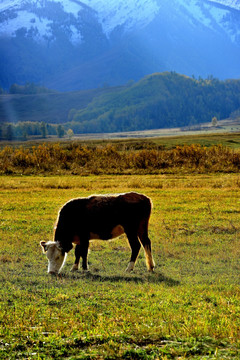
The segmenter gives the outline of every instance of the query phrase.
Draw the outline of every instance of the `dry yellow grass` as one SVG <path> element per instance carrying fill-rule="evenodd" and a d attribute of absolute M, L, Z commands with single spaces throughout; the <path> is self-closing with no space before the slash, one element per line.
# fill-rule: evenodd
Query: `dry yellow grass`
<path fill-rule="evenodd" d="M 208 147 L 196 144 L 179 146 L 170 149 L 166 149 L 161 146 L 147 143 L 139 149 L 140 144 L 136 143 L 134 148 L 128 149 L 111 144 L 99 145 L 94 144 L 82 145 L 77 143 L 61 144 L 53 144 L 49 143 L 30 147 L 18 147 L 14 148 L 7 146 L 0 150 L 0 174 L 23 174 L 27 175 L 34 174 L 53 174 L 57 175 L 64 174 L 82 175 L 97 174 L 154 174 L 205 173 L 205 174 L 218 172 L 227 173 L 232 172 L 237 173 L 240 169 L 240 152 L 220 145 Z"/>

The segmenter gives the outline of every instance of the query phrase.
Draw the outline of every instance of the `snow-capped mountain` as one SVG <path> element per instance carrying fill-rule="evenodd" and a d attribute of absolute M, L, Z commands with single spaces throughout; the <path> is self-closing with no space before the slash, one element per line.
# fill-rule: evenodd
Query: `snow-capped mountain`
<path fill-rule="evenodd" d="M 217 3 L 222 5 L 225 6 L 235 9 L 240 10 L 240 4 L 239 0 L 209 0 L 209 1 L 214 3 L 217 4 Z"/>
<path fill-rule="evenodd" d="M 39 40 L 47 37 L 53 35 L 52 27 L 55 22 L 69 32 L 71 42 L 81 42 L 81 26 L 82 20 L 81 15 L 86 12 L 101 24 L 104 34 L 108 37 L 115 28 L 123 26 L 126 32 L 136 27 L 143 26 L 151 22 L 158 12 L 159 8 L 155 0 L 128 0 L 127 5 L 125 0 L 120 1 L 112 0 L 107 1 L 103 0 L 84 0 L 83 2 L 76 0 L 56 0 L 52 1 L 42 0 L 0 0 L 0 11 L 2 15 L 0 25 L 0 34 L 4 34 L 10 36 L 14 36 L 20 27 L 24 27 L 27 31 L 27 33 Z M 59 18 L 55 16 L 58 12 Z"/>
<path fill-rule="evenodd" d="M 29 81 L 39 82 L 62 90 L 66 90 L 94 87 L 108 83 L 112 85 L 121 84 L 131 79 L 136 79 L 151 72 L 170 70 L 192 75 L 205 77 L 210 74 L 219 78 L 240 77 L 240 2 L 236 0 L 130 0 L 47 0 L 0 0 L 0 87 L 9 87 L 13 82 L 22 83 Z"/>

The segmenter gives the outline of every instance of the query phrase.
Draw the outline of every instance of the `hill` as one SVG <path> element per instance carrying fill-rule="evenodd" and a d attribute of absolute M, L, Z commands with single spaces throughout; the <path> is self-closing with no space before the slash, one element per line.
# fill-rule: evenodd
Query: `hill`
<path fill-rule="evenodd" d="M 75 92 L 70 92 L 62 93 L 58 92 L 39 94 L 6 94 L 0 95 L 0 124 L 5 122 L 12 123 L 28 121 L 34 122 L 45 121 L 43 122 L 54 124 L 67 122 L 69 110 L 75 108 L 77 109 L 84 108 L 91 102 L 94 97 L 110 92 L 115 91 L 117 92 L 118 88 L 113 89 L 107 88 L 102 88 L 90 90 L 86 90 Z"/>
<path fill-rule="evenodd" d="M 223 119 L 227 118 L 234 112 L 240 109 L 240 80 L 231 80 L 221 81 L 217 79 L 196 79 L 174 73 L 165 72 L 153 74 L 145 77 L 136 83 L 132 82 L 122 87 L 104 88 L 85 91 L 65 93 L 52 93 L 25 95 L 21 94 L 0 95 L 0 118 L 7 123 L 30 122 L 44 122 L 50 124 L 62 124 L 66 130 L 71 128 L 75 134 L 84 133 L 116 132 L 191 126 L 211 122 L 212 118 Z"/>
<path fill-rule="evenodd" d="M 80 110 L 73 114 L 70 125 L 74 129 L 76 133 L 99 132 L 129 131 L 188 126 L 208 122 L 214 117 L 221 119 L 227 118 L 234 111 L 240 108 L 240 81 L 234 80 L 220 81 L 216 79 L 198 80 L 174 73 L 165 72 L 154 74 L 147 76 L 132 86 L 121 88 L 116 92 L 112 92 L 93 98 L 86 108 Z"/>

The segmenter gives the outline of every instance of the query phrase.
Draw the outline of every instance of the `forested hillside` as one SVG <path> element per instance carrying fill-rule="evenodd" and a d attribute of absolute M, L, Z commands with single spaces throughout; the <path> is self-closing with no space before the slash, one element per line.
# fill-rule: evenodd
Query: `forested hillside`
<path fill-rule="evenodd" d="M 240 81 L 236 80 L 220 81 L 216 79 L 198 80 L 174 73 L 165 73 L 149 75 L 130 87 L 123 89 L 117 93 L 110 93 L 94 99 L 86 108 L 73 113 L 71 126 L 78 132 L 99 132 L 128 131 L 185 126 L 198 124 L 211 121 L 212 117 L 216 117 L 219 119 L 227 118 L 231 113 L 240 107 Z"/>
<path fill-rule="evenodd" d="M 212 118 L 223 119 L 228 118 L 231 114 L 240 108 L 240 80 L 230 80 L 222 81 L 213 78 L 205 79 L 196 79 L 173 73 L 166 72 L 153 74 L 145 77 L 137 83 L 129 82 L 126 86 L 113 88 L 108 87 L 100 89 L 70 93 L 18 94 L 0 95 L 0 115 L 2 126 L 6 131 L 6 124 L 13 122 L 15 131 L 20 136 L 25 123 L 40 122 L 47 123 L 48 128 L 53 134 L 58 123 L 66 130 L 72 129 L 75 134 L 80 133 L 114 132 L 164 128 L 194 125 L 206 122 L 211 122 Z M 28 134 L 26 125 L 24 132 Z"/>

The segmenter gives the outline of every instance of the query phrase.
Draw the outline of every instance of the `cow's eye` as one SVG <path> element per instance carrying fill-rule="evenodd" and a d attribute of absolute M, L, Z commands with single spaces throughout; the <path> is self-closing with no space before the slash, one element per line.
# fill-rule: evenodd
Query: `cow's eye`
<path fill-rule="evenodd" d="M 57 256 L 56 259 L 57 261 L 59 258 L 59 256 Z"/>

